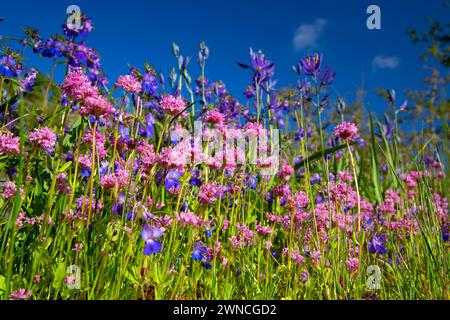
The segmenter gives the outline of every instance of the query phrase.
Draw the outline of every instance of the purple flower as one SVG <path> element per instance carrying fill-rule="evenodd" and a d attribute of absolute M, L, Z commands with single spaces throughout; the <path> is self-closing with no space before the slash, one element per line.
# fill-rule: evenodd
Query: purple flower
<path fill-rule="evenodd" d="M 315 173 L 311 176 L 310 180 L 312 185 L 313 184 L 317 184 L 320 183 L 321 179 L 321 178 L 320 174 L 316 173 Z"/>
<path fill-rule="evenodd" d="M 125 195 L 124 193 L 120 193 L 118 198 L 118 202 L 116 203 L 112 206 L 112 212 L 117 215 L 122 216 L 123 210 L 123 206 L 125 202 Z"/>
<path fill-rule="evenodd" d="M 141 235 L 146 244 L 145 245 L 143 253 L 144 255 L 148 255 L 155 254 L 161 251 L 162 246 L 161 242 L 154 240 L 160 238 L 162 235 L 162 231 L 160 228 L 154 227 L 156 228 L 151 228 L 150 224 L 145 224 L 143 229 Z"/>
<path fill-rule="evenodd" d="M 143 76 L 142 88 L 143 89 L 141 90 L 149 95 L 154 95 L 158 87 L 158 82 L 154 74 L 150 72 L 146 72 Z"/>
<path fill-rule="evenodd" d="M 387 252 L 387 250 L 383 245 L 385 244 L 386 240 L 382 235 L 379 235 L 375 234 L 369 242 L 369 251 L 372 253 L 378 253 L 383 254 Z"/>
<path fill-rule="evenodd" d="M 167 174 L 165 180 L 165 186 L 167 190 L 174 190 L 179 188 L 180 186 L 179 178 L 182 176 L 182 173 L 175 170 L 170 170 Z"/>
<path fill-rule="evenodd" d="M 331 67 L 327 66 L 322 74 L 320 79 L 321 83 L 321 84 L 325 86 L 330 84 L 334 81 L 336 73 L 335 72 Z"/>
<path fill-rule="evenodd" d="M 61 57 L 66 51 L 66 45 L 62 42 L 57 39 L 49 39 L 42 44 L 42 41 L 40 46 L 36 50 L 44 57 Z"/>
<path fill-rule="evenodd" d="M 207 252 L 207 248 L 205 244 L 200 241 L 197 241 L 194 247 L 194 249 L 192 255 L 192 259 L 196 261 L 202 261 L 205 257 Z"/>
<path fill-rule="evenodd" d="M 143 126 L 139 126 L 139 135 L 142 137 L 149 139 L 153 138 L 154 134 L 154 124 L 156 123 L 156 119 L 155 118 L 151 113 L 147 113 L 145 121 L 145 127 Z"/>
<path fill-rule="evenodd" d="M 249 85 L 251 86 L 247 86 L 244 92 L 244 96 L 248 99 L 250 99 L 254 97 L 255 95 L 255 90 L 253 85 Z"/>
<path fill-rule="evenodd" d="M 3 75 L 7 77 L 17 77 L 18 74 L 21 70 L 19 65 L 18 67 L 16 60 L 10 55 L 6 56 L 0 57 L 0 75 Z"/>
<path fill-rule="evenodd" d="M 442 238 L 444 242 L 449 242 L 450 237 L 449 236 L 449 229 L 448 225 L 444 224 L 442 226 Z"/>
<path fill-rule="evenodd" d="M 300 60 L 300 64 L 302 68 L 306 75 L 311 75 L 309 76 L 317 77 L 317 76 L 320 71 L 323 55 L 324 54 L 320 54 L 316 53 L 312 55 L 311 54 Z"/>
<path fill-rule="evenodd" d="M 195 170 L 194 170 L 191 175 L 189 182 L 191 185 L 199 187 L 203 184 L 202 183 L 200 173 L 199 171 Z"/>
<path fill-rule="evenodd" d="M 203 263 L 204 268 L 207 270 L 211 269 L 211 265 L 210 263 L 212 259 L 212 254 L 208 253 L 208 249 L 204 243 L 200 241 L 197 241 L 194 247 L 194 250 L 192 255 L 192 259 L 195 261 L 202 261 Z"/>
<path fill-rule="evenodd" d="M 272 78 L 274 74 L 275 65 L 268 59 L 265 56 L 261 51 L 255 52 L 250 47 L 251 66 L 238 62 L 238 65 L 244 68 L 253 70 L 253 77 L 254 83 L 260 86 L 264 90 L 266 90 L 264 84 Z"/>
<path fill-rule="evenodd" d="M 384 118 L 384 124 L 383 124 L 379 126 L 379 131 L 381 132 L 377 132 L 375 133 L 377 137 L 381 140 L 383 135 L 387 138 L 385 139 L 391 139 L 393 136 L 395 125 L 394 121 L 391 121 L 387 115 L 385 113 Z"/>
<path fill-rule="evenodd" d="M 309 277 L 309 272 L 308 274 L 307 270 L 303 270 L 300 274 L 300 280 L 304 283 L 306 283 L 308 281 Z"/>
<path fill-rule="evenodd" d="M 20 81 L 21 86 L 18 90 L 25 92 L 31 91 L 31 90 L 35 83 L 38 72 L 36 69 L 32 68 L 27 72 L 27 73 L 24 78 L 24 79 Z"/>
<path fill-rule="evenodd" d="M 63 24 L 62 27 L 64 34 L 69 38 L 75 37 L 79 35 L 83 37 L 87 37 L 88 33 L 92 31 L 93 27 L 91 19 L 86 16 L 85 14 L 81 14 L 81 28 L 79 29 L 73 28 L 69 28 L 68 24 L 66 23 Z"/>

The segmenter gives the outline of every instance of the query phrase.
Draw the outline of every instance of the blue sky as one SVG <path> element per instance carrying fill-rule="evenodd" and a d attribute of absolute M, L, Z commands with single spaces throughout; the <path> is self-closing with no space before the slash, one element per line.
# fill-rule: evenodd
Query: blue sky
<path fill-rule="evenodd" d="M 444 7 L 444 1 L 438 0 L 420 1 L 416 0 L 374 1 L 356 0 L 338 1 L 268 0 L 252 1 L 246 0 L 136 1 L 103 1 L 99 0 L 45 1 L 20 0 L 16 2 L 6 0 L 1 6 L 0 15 L 7 19 L 0 24 L 0 34 L 19 36 L 23 27 L 32 26 L 40 30 L 45 38 L 57 31 L 64 20 L 67 5 L 76 4 L 93 19 L 95 28 L 86 41 L 100 52 L 104 69 L 112 84 L 119 74 L 128 73 L 128 64 L 141 68 L 146 60 L 166 74 L 176 64 L 171 52 L 172 40 L 180 45 L 183 55 L 196 56 L 199 42 L 204 40 L 210 49 L 210 58 L 207 64 L 206 76 L 212 80 L 223 80 L 230 92 L 243 101 L 243 88 L 249 84 L 248 72 L 237 67 L 236 61 L 248 61 L 248 49 L 262 50 L 276 65 L 275 78 L 279 80 L 277 87 L 295 84 L 296 79 L 290 67 L 308 52 L 320 51 L 324 53 L 325 62 L 336 69 L 337 77 L 331 91 L 337 96 L 352 100 L 356 90 L 363 82 L 369 93 L 367 99 L 373 109 L 380 111 L 384 108 L 384 101 L 376 97 L 373 91 L 378 87 L 395 89 L 400 99 L 404 96 L 400 93 L 407 88 L 418 88 L 426 73 L 418 56 L 420 49 L 412 44 L 405 32 L 407 27 L 425 30 L 428 16 L 447 23 L 450 9 Z M 371 3 L 381 7 L 381 30 L 367 30 L 366 25 L 366 9 Z M 198 68 L 194 58 L 189 71 L 194 78 L 198 75 Z M 48 70 L 50 63 L 48 59 L 40 63 L 41 70 Z"/>

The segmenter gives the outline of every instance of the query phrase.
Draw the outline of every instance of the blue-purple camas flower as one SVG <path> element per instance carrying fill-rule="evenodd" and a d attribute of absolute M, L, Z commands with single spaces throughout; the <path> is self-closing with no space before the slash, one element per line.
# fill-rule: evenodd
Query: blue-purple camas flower
<path fill-rule="evenodd" d="M 305 74 L 310 76 L 317 77 L 320 71 L 323 55 L 324 54 L 320 54 L 316 53 L 314 54 L 310 54 L 300 60 L 300 64 L 302 69 Z"/>
<path fill-rule="evenodd" d="M 275 65 L 268 59 L 265 56 L 261 51 L 255 52 L 250 47 L 251 66 L 243 63 L 238 62 L 238 65 L 244 68 L 253 70 L 253 78 L 254 84 L 261 87 L 265 91 L 267 90 L 265 84 L 268 83 L 274 74 Z"/>
<path fill-rule="evenodd" d="M 321 83 L 321 85 L 325 86 L 329 85 L 334 81 L 336 74 L 336 73 L 331 67 L 327 66 L 323 72 L 320 79 Z"/>

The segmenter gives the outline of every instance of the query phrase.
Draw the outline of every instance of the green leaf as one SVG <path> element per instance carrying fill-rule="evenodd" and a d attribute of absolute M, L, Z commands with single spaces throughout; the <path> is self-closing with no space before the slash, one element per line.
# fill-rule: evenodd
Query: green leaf
<path fill-rule="evenodd" d="M 4 291 L 5 289 L 5 282 L 6 278 L 2 275 L 0 275 L 0 291 Z"/>
<path fill-rule="evenodd" d="M 35 179 L 35 184 L 34 193 L 36 197 L 37 197 L 42 194 L 42 187 L 41 180 L 39 179 Z"/>
<path fill-rule="evenodd" d="M 371 112 L 369 115 L 370 117 L 371 139 L 371 151 L 372 173 L 372 180 L 374 185 L 376 197 L 378 202 L 381 203 L 382 199 L 379 185 L 378 181 L 379 177 L 378 166 L 378 162 L 376 150 L 375 130 L 373 120 Z"/>
<path fill-rule="evenodd" d="M 64 172 L 71 166 L 72 162 L 70 161 L 66 162 L 58 171 L 61 173 Z"/>
<path fill-rule="evenodd" d="M 53 282 L 52 284 L 53 288 L 59 288 L 65 276 L 66 271 L 66 267 L 65 263 L 61 262 L 62 263 L 59 263 L 57 268 L 54 274 Z"/>

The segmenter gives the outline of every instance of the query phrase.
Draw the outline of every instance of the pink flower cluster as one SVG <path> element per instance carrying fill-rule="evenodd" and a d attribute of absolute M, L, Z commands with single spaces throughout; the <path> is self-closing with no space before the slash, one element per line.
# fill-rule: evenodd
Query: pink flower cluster
<path fill-rule="evenodd" d="M 27 217 L 23 212 L 19 212 L 15 224 L 18 229 L 19 229 L 25 226 L 25 224 L 32 225 L 33 225 L 37 222 L 36 221 L 35 217 Z"/>
<path fill-rule="evenodd" d="M 8 132 L 4 134 L 0 132 L 0 155 L 4 155 L 4 154 L 8 155 L 13 154 L 18 154 L 20 153 L 20 149 L 19 142 L 20 141 L 19 137 L 14 136 L 11 132 Z"/>
<path fill-rule="evenodd" d="M 14 291 L 8 296 L 9 300 L 27 300 L 32 298 L 32 290 L 29 290 L 27 293 L 26 289 L 22 288 Z"/>
<path fill-rule="evenodd" d="M 157 159 L 156 154 L 155 154 L 153 145 L 148 143 L 146 140 L 141 140 L 137 148 L 137 151 L 140 156 L 141 168 L 142 169 L 141 174 L 142 178 L 145 179 L 150 177 L 151 170 Z"/>
<path fill-rule="evenodd" d="M 115 110 L 107 98 L 100 94 L 98 87 L 92 85 L 87 76 L 79 71 L 70 71 L 61 86 L 63 94 L 73 99 L 80 104 L 80 113 L 82 116 L 91 115 L 99 117 L 100 116 L 106 116 L 114 112 Z"/>
<path fill-rule="evenodd" d="M 142 89 L 142 85 L 141 83 L 135 76 L 131 75 L 120 75 L 115 84 L 115 86 L 123 89 L 127 92 L 132 93 L 140 93 Z"/>
<path fill-rule="evenodd" d="M 108 154 L 108 149 L 105 144 L 106 144 L 106 138 L 104 134 L 100 131 L 97 130 L 95 133 L 95 139 L 96 151 L 100 159 L 104 159 Z M 92 130 L 87 130 L 87 131 L 82 138 L 82 142 L 92 145 L 93 141 L 93 137 Z"/>
<path fill-rule="evenodd" d="M 208 111 L 203 119 L 207 122 L 214 124 L 223 124 L 225 117 L 221 112 L 216 109 L 209 111 Z"/>
<path fill-rule="evenodd" d="M 199 196 L 200 201 L 206 204 L 213 203 L 216 199 L 216 198 L 222 194 L 222 190 L 218 184 L 216 183 L 206 183 L 208 184 L 203 184 L 200 189 Z"/>
<path fill-rule="evenodd" d="M 105 174 L 107 175 L 103 175 L 100 179 L 100 182 L 101 186 L 107 189 L 114 189 L 117 184 L 117 179 L 115 175 L 113 174 Z"/>
<path fill-rule="evenodd" d="M 68 183 L 67 182 L 67 175 L 64 173 L 58 173 L 57 176 L 57 189 L 66 194 L 70 195 L 71 193 L 71 189 Z"/>
<path fill-rule="evenodd" d="M 186 103 L 184 99 L 180 96 L 176 96 L 168 94 L 168 95 L 163 96 L 160 102 L 160 104 L 161 108 L 169 114 L 169 115 L 174 116 L 178 114 L 183 111 L 186 107 Z"/>
<path fill-rule="evenodd" d="M 359 266 L 359 259 L 355 257 L 353 257 L 346 260 L 347 269 L 352 273 L 357 271 Z"/>
<path fill-rule="evenodd" d="M 236 250 L 240 247 L 253 246 L 256 244 L 256 240 L 255 233 L 248 228 L 246 224 L 243 224 L 237 223 L 238 234 L 229 238 L 230 241 L 234 250 Z"/>
<path fill-rule="evenodd" d="M 14 197 L 16 193 L 17 189 L 17 187 L 15 183 L 11 181 L 8 181 L 3 184 L 3 192 L 2 196 L 6 199 Z"/>
<path fill-rule="evenodd" d="M 309 204 L 309 199 L 305 191 L 298 191 L 294 196 L 292 201 L 295 206 L 300 209 L 301 208 L 306 208 Z"/>
<path fill-rule="evenodd" d="M 246 123 L 245 127 L 247 134 L 253 137 L 258 136 L 263 132 L 261 131 L 265 128 L 262 125 L 256 122 L 249 122 L 247 123 Z"/>
<path fill-rule="evenodd" d="M 286 160 L 283 160 L 283 166 L 279 170 L 277 174 L 279 178 L 283 180 L 288 181 L 293 173 L 294 173 L 294 169 L 292 166 L 288 165 Z"/>
<path fill-rule="evenodd" d="M 50 153 L 53 152 L 55 144 L 56 144 L 57 138 L 56 134 L 50 129 L 47 127 L 43 127 L 35 129 L 33 131 L 29 133 L 29 140 L 37 146 L 41 148 L 46 152 Z"/>
<path fill-rule="evenodd" d="M 358 133 L 358 129 L 356 125 L 355 124 L 350 122 L 344 121 L 344 122 L 338 125 L 334 128 L 334 136 L 339 138 L 343 140 L 354 141 L 359 137 Z"/>
<path fill-rule="evenodd" d="M 25 224 L 32 225 L 33 225 L 39 222 L 44 222 L 45 218 L 44 214 L 42 214 L 38 217 L 37 218 L 32 216 L 30 217 L 29 217 L 25 214 L 23 212 L 19 212 L 18 217 L 15 223 L 16 227 L 19 229 L 25 226 Z M 52 219 L 50 215 L 47 219 L 47 224 L 51 224 L 52 223 Z"/>
<path fill-rule="evenodd" d="M 180 225 L 184 227 L 190 225 L 197 227 L 202 226 L 204 223 L 202 218 L 196 215 L 192 212 L 192 211 L 188 210 L 186 212 L 176 213 L 174 215 L 175 220 L 179 222 Z"/>
<path fill-rule="evenodd" d="M 262 236 L 271 234 L 272 233 L 272 229 L 268 226 L 256 225 L 255 229 L 258 234 L 262 235 Z"/>

